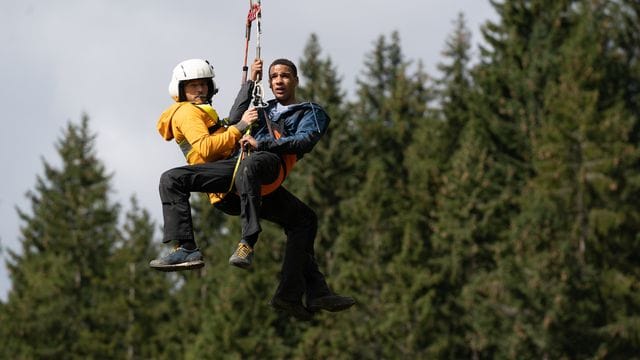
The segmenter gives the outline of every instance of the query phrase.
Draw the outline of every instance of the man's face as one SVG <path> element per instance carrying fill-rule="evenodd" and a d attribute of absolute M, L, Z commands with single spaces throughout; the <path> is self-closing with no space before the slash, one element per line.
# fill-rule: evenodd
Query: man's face
<path fill-rule="evenodd" d="M 208 87 L 208 83 L 206 79 L 192 79 L 194 80 L 189 80 L 184 83 L 184 92 L 186 101 L 196 104 L 202 104 L 207 101 Z"/>
<path fill-rule="evenodd" d="M 295 91 L 299 80 L 293 74 L 290 68 L 285 65 L 278 64 L 273 66 L 269 70 L 269 85 L 277 101 L 284 105 L 288 105 L 295 102 Z"/>

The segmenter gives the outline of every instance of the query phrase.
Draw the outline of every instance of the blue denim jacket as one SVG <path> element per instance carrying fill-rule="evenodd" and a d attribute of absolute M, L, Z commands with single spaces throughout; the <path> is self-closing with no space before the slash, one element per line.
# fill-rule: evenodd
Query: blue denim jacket
<path fill-rule="evenodd" d="M 296 154 L 299 160 L 305 154 L 311 151 L 315 145 L 325 133 L 330 122 L 330 118 L 321 106 L 314 103 L 308 102 L 290 105 L 287 110 L 272 117 L 272 115 L 277 104 L 277 100 L 270 100 L 267 107 L 259 112 L 259 118 L 257 127 L 252 130 L 253 136 L 258 141 L 258 151 L 268 151 L 283 154 L 287 153 L 292 154 Z M 282 136 L 278 139 L 273 138 L 269 132 L 266 121 L 271 121 L 272 127 L 281 130 Z"/>

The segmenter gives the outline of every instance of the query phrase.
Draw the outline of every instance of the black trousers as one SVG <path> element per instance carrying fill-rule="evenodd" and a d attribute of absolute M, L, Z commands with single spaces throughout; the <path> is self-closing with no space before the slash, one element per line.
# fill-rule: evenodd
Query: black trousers
<path fill-rule="evenodd" d="M 229 193 L 222 202 L 215 204 L 217 208 L 230 215 L 240 215 L 242 219 L 243 236 L 256 235 L 261 231 L 260 218 L 276 223 L 284 229 L 287 239 L 279 284 L 275 296 L 290 301 L 299 301 L 306 290 L 307 300 L 330 294 L 323 274 L 319 271 L 314 254 L 314 243 L 317 231 L 317 217 L 314 211 L 288 191 L 282 187 L 263 198 L 260 194 L 260 185 L 271 183 L 279 174 L 281 163 L 280 157 L 275 154 L 266 152 L 254 152 L 242 161 L 236 177 L 235 185 L 239 196 L 234 193 Z M 189 199 L 191 192 L 226 192 L 229 188 L 236 162 L 235 158 L 197 165 L 189 165 L 172 169 L 162 174 L 159 189 L 163 207 L 164 227 L 164 242 L 175 240 L 194 240 L 193 229 Z"/>
<path fill-rule="evenodd" d="M 265 184 L 269 184 L 275 181 L 279 174 L 281 166 L 281 158 L 277 154 L 261 151 L 263 152 L 254 152 L 247 156 L 241 161 L 235 180 L 235 186 L 240 198 L 240 214 L 242 226 L 242 237 L 253 247 L 257 240 L 258 234 L 262 231 L 259 220 L 261 212 L 261 185 Z M 268 208 L 267 212 L 273 210 Z"/>
<path fill-rule="evenodd" d="M 317 216 L 313 210 L 283 187 L 281 186 L 270 194 L 262 197 L 261 212 L 261 218 L 277 224 L 283 228 L 287 239 L 280 277 L 280 282 L 274 296 L 289 301 L 299 301 L 306 292 L 307 301 L 319 297 L 331 294 L 325 278 L 319 270 L 314 252 L 314 243 L 317 231 Z M 215 205 L 219 210 L 231 215 L 239 215 L 241 204 L 240 197 L 236 194 L 229 194 L 223 201 Z"/>
<path fill-rule="evenodd" d="M 202 164 L 182 166 L 168 170 L 161 175 L 159 185 L 159 192 L 162 203 L 164 226 L 163 242 L 169 242 L 173 240 L 181 241 L 188 240 L 194 241 L 194 236 L 189 199 L 191 192 L 216 193 L 224 193 L 229 189 L 236 163 L 235 158 Z"/>

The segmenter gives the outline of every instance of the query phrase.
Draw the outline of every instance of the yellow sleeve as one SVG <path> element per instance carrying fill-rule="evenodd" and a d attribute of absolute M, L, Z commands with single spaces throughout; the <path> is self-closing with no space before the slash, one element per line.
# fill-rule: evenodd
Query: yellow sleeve
<path fill-rule="evenodd" d="M 188 162 L 191 164 L 196 163 L 209 162 L 222 159 L 230 156 L 242 135 L 235 127 L 224 128 L 218 129 L 214 134 L 209 134 L 209 126 L 215 125 L 211 118 L 202 110 L 194 106 L 182 106 L 176 112 L 173 119 L 175 126 L 179 128 L 186 139 L 192 148 L 187 157 Z"/>

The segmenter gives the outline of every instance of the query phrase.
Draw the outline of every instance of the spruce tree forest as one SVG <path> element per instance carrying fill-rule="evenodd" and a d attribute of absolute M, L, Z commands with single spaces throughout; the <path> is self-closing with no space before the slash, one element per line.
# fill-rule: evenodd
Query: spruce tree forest
<path fill-rule="evenodd" d="M 419 60 L 405 58 L 399 33 L 381 34 L 365 57 L 353 97 L 347 97 L 336 64 L 324 54 L 318 36 L 310 34 L 304 53 L 296 61 L 304 84 L 297 97 L 322 104 L 332 119 L 327 135 L 296 166 L 284 185 L 316 211 L 320 222 L 315 247 L 317 262 L 335 293 L 356 297 L 357 305 L 341 313 L 318 312 L 310 322 L 302 322 L 273 311 L 268 302 L 276 288 L 285 244 L 283 230 L 265 221 L 253 269 L 247 272 L 230 266 L 227 261 L 239 238 L 240 221 L 213 208 L 202 194 L 191 195 L 197 243 L 206 257 L 204 269 L 166 274 L 149 269 L 148 262 L 167 249 L 160 242 L 160 226 L 133 198 L 123 205 L 110 198 L 111 178 L 94 147 L 97 134 L 91 130 L 90 114 L 69 123 L 55 143 L 62 164 L 56 167 L 45 161 L 35 187 L 27 195 L 31 208 L 18 210 L 21 221 L 20 250 L 6 254 L 12 286 L 6 301 L 0 303 L 0 359 L 640 359 L 640 72 L 640 3 L 636 0 L 492 0 L 498 18 L 483 25 L 481 44 L 475 49 L 463 14 L 458 17 L 444 46 L 437 73 L 428 75 Z"/>

